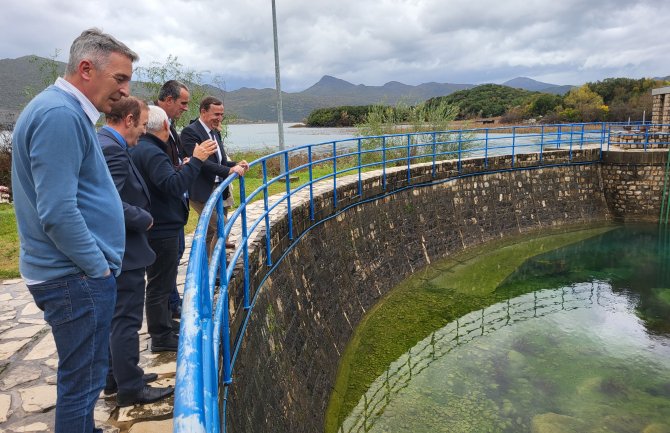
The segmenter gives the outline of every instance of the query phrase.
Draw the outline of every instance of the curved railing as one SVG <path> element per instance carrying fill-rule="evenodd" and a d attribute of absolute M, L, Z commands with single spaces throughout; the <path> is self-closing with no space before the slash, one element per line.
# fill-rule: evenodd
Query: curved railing
<path fill-rule="evenodd" d="M 401 134 L 356 138 L 303 146 L 268 155 L 250 163 L 250 172 L 244 177 L 230 176 L 215 190 L 204 208 L 193 239 L 185 285 L 177 364 L 174 421 L 174 432 L 219 432 L 225 415 L 227 392 L 233 381 L 233 370 L 256 295 L 264 280 L 250 288 L 250 254 L 253 249 L 261 249 L 268 276 L 297 241 L 292 218 L 297 200 L 309 207 L 310 225 L 303 232 L 318 224 L 315 207 L 315 189 L 327 185 L 332 197 L 332 212 L 340 212 L 338 188 L 345 180 L 357 182 L 359 202 L 363 202 L 363 178 L 365 173 L 375 169 L 381 179 L 382 190 L 387 192 L 387 174 L 400 170 L 406 171 L 405 187 L 425 185 L 426 181 L 412 179 L 412 167 L 421 164 L 430 166 L 433 179 L 444 160 L 456 164 L 453 179 L 464 175 L 461 164 L 473 158 L 483 159 L 483 172 L 490 172 L 489 161 L 504 155 L 509 164 L 504 170 L 524 169 L 555 164 L 554 160 L 544 158 L 557 150 L 567 152 L 567 161 L 559 165 L 585 162 L 573 160 L 573 152 L 582 149 L 599 149 L 596 159 L 586 162 L 597 162 L 611 141 L 634 136 L 641 148 L 668 146 L 667 126 L 595 123 L 504 127 Z M 223 224 L 222 192 L 237 179 L 241 203 Z M 208 222 L 215 207 L 217 211 L 219 237 L 209 262 L 205 242 Z M 288 243 L 284 245 L 272 241 L 272 225 L 279 215 L 287 219 Z M 231 255 L 225 253 L 225 239 L 232 236 L 238 243 Z M 247 184 L 254 176 L 261 181 L 248 194 Z M 231 330 L 231 309 L 236 315 L 236 331 Z M 240 293 L 229 293 L 229 287 L 239 287 Z M 280 186 L 282 192 L 272 195 L 272 189 Z M 537 154 L 532 158 L 522 157 L 529 154 Z M 348 199 L 347 206 L 356 205 Z M 299 176 L 307 179 L 299 182 Z"/>

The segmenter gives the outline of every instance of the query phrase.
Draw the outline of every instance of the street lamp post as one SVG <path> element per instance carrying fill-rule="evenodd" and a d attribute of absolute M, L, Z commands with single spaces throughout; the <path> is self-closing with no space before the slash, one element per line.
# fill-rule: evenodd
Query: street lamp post
<path fill-rule="evenodd" d="M 284 139 L 283 116 L 283 111 L 281 89 L 278 44 L 277 28 L 276 11 L 275 0 L 272 0 L 273 35 L 274 43 L 275 73 L 276 82 L 277 102 L 278 129 L 279 147 L 280 152 L 285 150 Z M 280 166 L 282 175 L 287 171 L 287 167 L 285 167 L 285 162 L 284 158 L 281 158 Z"/>

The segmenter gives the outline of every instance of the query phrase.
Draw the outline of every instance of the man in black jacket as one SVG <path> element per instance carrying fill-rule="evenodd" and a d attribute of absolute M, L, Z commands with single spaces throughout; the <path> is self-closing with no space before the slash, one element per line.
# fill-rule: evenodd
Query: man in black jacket
<path fill-rule="evenodd" d="M 219 130 L 224 114 L 223 102 L 215 97 L 207 96 L 200 103 L 200 117 L 183 129 L 181 135 L 181 141 L 187 155 L 191 155 L 196 144 L 210 138 L 216 141 L 218 146 L 216 151 L 204 162 L 202 170 L 189 190 L 189 194 L 191 206 L 200 214 L 214 189 L 231 173 L 235 173 L 242 177 L 249 167 L 247 162 L 243 160 L 239 162 L 228 161 Z M 209 222 L 206 239 L 210 255 L 214 246 L 217 227 L 217 218 L 216 211 L 214 211 Z M 229 191 L 227 188 L 223 193 L 224 200 L 228 197 Z"/>
<path fill-rule="evenodd" d="M 176 170 L 180 169 L 186 155 L 181 144 L 180 137 L 174 124 L 188 108 L 190 100 L 190 93 L 188 87 L 184 84 L 176 80 L 168 80 L 163 85 L 159 91 L 158 98 L 155 102 L 156 105 L 162 108 L 167 114 L 170 124 L 170 134 L 166 144 L 166 150 Z M 181 314 L 181 300 L 175 284 L 169 299 L 169 305 L 173 318 L 179 318 Z M 185 247 L 185 239 L 183 227 L 178 234 L 179 245 L 177 261 L 181 261 Z"/>
<path fill-rule="evenodd" d="M 126 232 L 125 247 L 121 273 L 117 278 L 117 295 L 114 313 L 111 324 L 110 351 L 112 366 L 108 374 L 105 395 L 117 392 L 117 405 L 124 406 L 154 402 L 173 393 L 173 388 L 150 387 L 145 383 L 157 379 L 157 374 L 143 375 L 143 371 L 139 364 L 139 339 L 138 332 L 142 324 L 145 289 L 145 268 L 153 263 L 155 255 L 148 242 L 147 233 L 154 221 L 150 213 L 150 198 L 148 189 L 129 155 L 128 148 L 136 145 L 141 134 L 145 132 L 148 116 L 148 106 L 142 101 L 132 96 L 121 99 L 111 105 L 111 110 L 106 116 L 106 125 L 98 131 L 98 138 L 108 167 L 122 202 Z"/>
<path fill-rule="evenodd" d="M 152 204 L 153 226 L 149 233 L 149 243 L 156 255 L 154 263 L 147 268 L 146 311 L 148 330 L 152 340 L 151 345 L 151 352 L 176 351 L 178 344 L 177 335 L 173 332 L 171 315 L 168 306 L 168 300 L 176 280 L 179 230 L 186 224 L 188 217 L 188 208 L 185 193 L 200 171 L 204 160 L 216 150 L 216 143 L 212 140 L 207 140 L 195 146 L 192 156 L 177 172 L 166 151 L 166 142 L 169 137 L 169 122 L 164 110 L 156 106 L 150 106 L 146 133 L 140 137 L 138 145 L 131 150 L 131 157 L 141 174 L 149 190 Z"/>

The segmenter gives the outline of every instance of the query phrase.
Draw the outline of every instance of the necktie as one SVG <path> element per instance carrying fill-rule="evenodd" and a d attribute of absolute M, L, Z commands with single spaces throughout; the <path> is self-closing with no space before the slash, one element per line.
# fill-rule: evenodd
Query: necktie
<path fill-rule="evenodd" d="M 221 161 L 220 144 L 216 134 L 214 130 L 210 130 L 210 134 L 212 138 L 217 144 L 217 151 L 216 153 L 218 162 L 221 163 Z"/>

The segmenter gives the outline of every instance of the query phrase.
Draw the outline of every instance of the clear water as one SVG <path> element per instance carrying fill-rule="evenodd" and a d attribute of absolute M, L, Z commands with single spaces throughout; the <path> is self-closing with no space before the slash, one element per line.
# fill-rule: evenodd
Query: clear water
<path fill-rule="evenodd" d="M 549 432 L 670 432 L 670 265 L 670 250 L 655 227 L 636 227 L 620 228 L 531 257 L 496 283 L 493 292 L 477 292 L 476 288 L 450 287 L 467 298 L 477 296 L 495 301 L 484 308 L 474 309 L 432 332 L 397 359 L 374 381 L 337 430 L 345 432 Z M 423 285 L 445 286 L 454 274 L 450 271 L 421 281 Z M 402 322 L 397 322 L 398 332 L 402 335 Z M 496 260 L 505 260 L 504 252 Z M 478 266 L 476 260 L 468 266 Z"/>
<path fill-rule="evenodd" d="M 278 127 L 276 123 L 269 124 L 234 124 L 228 125 L 228 135 L 226 139 L 226 146 L 230 151 L 267 150 L 278 151 Z M 353 138 L 356 134 L 356 128 L 317 128 L 295 127 L 296 123 L 284 123 L 284 141 L 286 149 L 306 145 Z"/>

